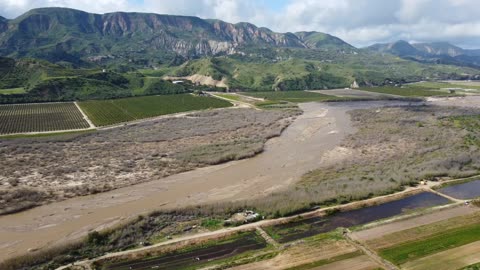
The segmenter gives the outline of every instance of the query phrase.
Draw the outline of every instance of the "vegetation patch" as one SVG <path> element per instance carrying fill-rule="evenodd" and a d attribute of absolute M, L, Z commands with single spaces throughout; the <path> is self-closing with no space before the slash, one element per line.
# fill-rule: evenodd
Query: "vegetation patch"
<path fill-rule="evenodd" d="M 50 103 L 48 104 L 28 104 L 6 105 L 0 105 L 0 134 L 24 133 L 33 132 L 44 132 L 62 130 L 85 129 L 90 127 L 89 123 L 84 119 L 83 115 L 74 103 Z"/>
<path fill-rule="evenodd" d="M 18 94 L 22 94 L 26 92 L 24 88 L 20 87 L 20 88 L 1 89 L 0 90 L 0 95 Z"/>
<path fill-rule="evenodd" d="M 477 264 L 473 264 L 460 269 L 461 270 L 480 270 L 480 263 L 475 263 Z"/>
<path fill-rule="evenodd" d="M 400 265 L 407 262 L 436 253 L 471 243 L 480 240 L 480 224 L 474 224 L 468 226 L 447 230 L 433 236 L 419 240 L 409 242 L 393 247 L 380 250 L 379 254 L 383 257 L 395 264 Z"/>
<path fill-rule="evenodd" d="M 272 237 L 281 243 L 287 242 L 338 229 L 339 228 L 348 228 L 387 218 L 407 212 L 424 208 L 448 203 L 449 201 L 444 198 L 432 193 L 425 192 L 417 194 L 400 199 L 376 205 L 366 206 L 362 208 L 342 212 L 340 211 L 332 211 L 324 216 L 295 220 L 288 223 L 271 226 L 265 229 Z"/>
<path fill-rule="evenodd" d="M 480 129 L 480 115 L 469 115 L 465 116 L 460 116 L 450 117 L 446 119 L 446 121 L 441 124 L 448 125 L 452 125 L 457 128 L 465 130 L 469 133 L 464 136 L 465 145 L 469 146 L 473 146 L 480 147 L 480 136 L 478 132 Z"/>
<path fill-rule="evenodd" d="M 301 91 L 273 91 L 269 92 L 244 92 L 241 94 L 258 98 L 262 98 L 268 101 L 280 101 L 298 103 L 306 102 L 323 101 L 335 101 L 352 100 L 352 98 L 341 98 L 334 96 L 326 95 L 318 93 L 313 92 Z"/>
<path fill-rule="evenodd" d="M 358 129 L 356 133 L 347 137 L 335 153 L 342 154 L 342 161 L 308 172 L 296 186 L 288 191 L 271 194 L 259 200 L 249 202 L 260 209 L 270 213 L 274 216 L 290 215 L 311 209 L 315 207 L 346 203 L 352 201 L 386 194 L 401 190 L 406 186 L 414 185 L 425 179 L 434 180 L 441 178 L 462 178 L 478 175 L 480 171 L 480 153 L 477 147 L 465 145 L 464 137 L 478 133 L 480 131 L 470 131 L 450 125 L 442 125 L 447 117 L 464 115 L 479 115 L 478 109 L 436 107 L 437 106 L 409 106 L 388 108 L 355 110 L 350 112 L 354 126 Z M 423 127 L 418 127 L 417 122 L 423 122 Z"/>
<path fill-rule="evenodd" d="M 478 85 L 469 84 L 467 81 L 466 83 L 460 82 L 443 82 L 433 81 L 430 81 L 426 82 L 420 82 L 411 84 L 412 86 L 433 89 L 443 89 L 447 90 L 450 89 L 455 91 L 466 92 L 478 92 L 474 90 L 480 90 L 480 86 Z"/>
<path fill-rule="evenodd" d="M 122 99 L 90 101 L 80 102 L 79 104 L 84 111 L 96 126 L 100 126 L 111 125 L 136 120 L 157 116 L 176 113 L 197 110 L 230 107 L 231 103 L 216 98 L 195 96 L 188 94 L 181 94 L 179 95 L 169 95 L 155 96 L 137 97 Z"/>
<path fill-rule="evenodd" d="M 98 257 L 108 252 L 122 251 L 154 243 L 160 239 L 163 241 L 168 238 L 188 232 L 196 232 L 199 230 L 191 229 L 207 216 L 214 217 L 212 213 L 207 210 L 200 212 L 194 209 L 185 209 L 182 211 L 160 212 L 155 212 L 145 216 L 140 216 L 136 219 L 118 227 L 101 232 L 92 232 L 86 237 L 77 242 L 29 253 L 25 255 L 0 263 L 0 269 L 10 270 L 35 269 L 54 269 L 67 264 L 84 259 Z M 211 241 L 210 245 L 215 244 Z M 222 218 L 220 215 L 216 218 Z"/>
<path fill-rule="evenodd" d="M 216 95 L 223 98 L 232 100 L 237 101 L 242 101 L 242 97 L 238 95 L 233 94 L 219 93 L 215 93 L 215 95 Z"/>
<path fill-rule="evenodd" d="M 420 87 L 412 85 L 406 85 L 402 87 L 381 86 L 383 87 L 364 87 L 360 89 L 362 90 L 379 93 L 395 95 L 407 97 L 419 97 L 442 96 L 450 96 L 454 95 L 446 91 L 442 91 L 436 90 L 429 88 Z"/>
<path fill-rule="evenodd" d="M 262 249 L 267 247 L 267 244 L 263 238 L 254 232 L 244 232 L 233 235 L 222 240 L 212 240 L 201 244 L 179 249 L 172 252 L 168 252 L 164 254 L 146 256 L 140 259 L 135 259 L 118 262 L 101 262 L 101 265 L 95 264 L 102 269 L 117 269 L 119 270 L 137 268 L 144 268 L 149 267 L 159 269 L 195 269 L 199 267 L 215 264 L 222 263 L 236 259 L 235 257 L 249 251 Z"/>
<path fill-rule="evenodd" d="M 86 133 L 69 133 L 51 136 L 12 138 L 0 138 L 0 166 L 3 177 L 0 181 L 0 213 L 16 211 L 53 201 L 102 192 L 126 186 L 159 179 L 174 174 L 213 164 L 249 157 L 262 151 L 264 144 L 268 138 L 279 136 L 298 111 L 264 111 L 248 109 L 225 109 L 191 113 L 185 117 L 164 118 L 113 129 L 93 131 Z M 40 194 L 32 197 L 31 193 Z"/>

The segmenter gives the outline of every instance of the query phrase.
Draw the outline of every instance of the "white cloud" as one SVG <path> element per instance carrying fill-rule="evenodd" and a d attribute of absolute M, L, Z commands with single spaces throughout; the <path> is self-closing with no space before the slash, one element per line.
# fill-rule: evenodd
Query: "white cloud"
<path fill-rule="evenodd" d="M 118 11 L 134 11 L 197 16 L 204 18 L 216 18 L 231 22 L 247 21 L 260 26 L 268 27 L 275 31 L 321 31 L 336 35 L 350 43 L 359 46 L 367 45 L 376 42 L 386 42 L 400 39 L 422 41 L 435 41 L 444 40 L 470 47 L 480 47 L 480 6 L 477 0 L 321 0 L 288 0 L 283 7 L 271 8 L 272 0 L 142 0 L 94 0 L 0 0 L 0 15 L 10 18 L 15 17 L 32 8 L 50 6 L 62 6 L 100 13 Z"/>

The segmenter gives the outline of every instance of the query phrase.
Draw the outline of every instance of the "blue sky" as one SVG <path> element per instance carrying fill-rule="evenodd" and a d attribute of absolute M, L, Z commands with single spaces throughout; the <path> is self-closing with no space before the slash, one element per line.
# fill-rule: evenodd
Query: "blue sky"
<path fill-rule="evenodd" d="M 479 0 L 0 0 L 0 15 L 9 18 L 14 18 L 32 8 L 58 6 L 74 8 L 91 12 L 102 13 L 118 11 L 152 12 L 163 14 L 186 15 L 219 19 L 234 23 L 242 21 L 250 22 L 258 26 L 267 27 L 277 32 L 312 31 L 325 32 L 339 37 L 352 44 L 360 47 L 379 42 L 389 42 L 401 39 L 414 42 L 447 41 L 468 48 L 480 48 L 480 7 Z"/>

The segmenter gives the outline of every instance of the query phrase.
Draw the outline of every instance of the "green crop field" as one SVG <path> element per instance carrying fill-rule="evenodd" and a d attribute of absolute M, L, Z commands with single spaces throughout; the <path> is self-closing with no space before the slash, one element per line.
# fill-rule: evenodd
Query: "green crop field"
<path fill-rule="evenodd" d="M 480 90 L 480 85 L 468 84 L 468 82 L 463 83 L 461 82 L 456 82 L 452 83 L 448 82 L 417 82 L 419 83 L 409 84 L 412 86 L 422 87 L 436 89 L 448 88 L 452 88 L 471 89 Z"/>
<path fill-rule="evenodd" d="M 248 96 L 259 98 L 263 98 L 267 100 L 274 101 L 285 101 L 297 103 L 319 101 L 327 101 L 340 100 L 342 99 L 334 96 L 326 95 L 318 93 L 303 91 L 272 91 L 268 92 L 245 92 L 240 94 Z"/>
<path fill-rule="evenodd" d="M 448 96 L 452 95 L 448 91 L 444 91 L 429 89 L 428 88 L 411 85 L 403 87 L 370 87 L 360 88 L 362 90 L 379 93 L 395 95 L 407 97 L 420 97 L 441 96 Z"/>
<path fill-rule="evenodd" d="M 471 225 L 455 229 L 445 231 L 428 238 L 405 243 L 400 245 L 380 250 L 380 255 L 390 261 L 398 265 L 400 265 L 408 261 L 410 261 L 436 253 L 471 243 L 480 240 L 480 223 Z"/>
<path fill-rule="evenodd" d="M 232 94 L 228 94 L 216 93 L 214 94 L 220 97 L 236 101 L 241 101 L 242 99 L 242 97 L 238 95 Z"/>
<path fill-rule="evenodd" d="M 22 94 L 26 92 L 24 88 L 12 88 L 8 89 L 0 89 L 0 95 L 4 95 L 17 94 Z"/>
<path fill-rule="evenodd" d="M 148 96 L 127 98 L 111 100 L 101 100 L 80 102 L 79 104 L 83 110 L 95 125 L 100 126 L 104 126 L 141 119 L 162 115 L 197 110 L 213 108 L 222 108 L 232 106 L 229 102 L 220 99 L 209 97 L 201 97 L 188 94 L 181 94 L 177 95 Z"/>
<path fill-rule="evenodd" d="M 1 105 L 0 108 L 0 134 L 24 133 L 31 132 L 42 132 L 89 128 L 88 122 L 84 119 L 82 114 L 75 105 L 74 103 L 50 103 L 46 104 L 31 104 Z"/>

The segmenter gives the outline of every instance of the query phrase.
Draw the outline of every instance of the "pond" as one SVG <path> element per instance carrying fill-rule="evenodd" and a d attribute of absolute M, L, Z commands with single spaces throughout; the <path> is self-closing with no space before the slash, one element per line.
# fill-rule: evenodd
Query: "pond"
<path fill-rule="evenodd" d="M 328 232 L 340 227 L 346 228 L 369 223 L 374 221 L 391 217 L 413 210 L 447 204 L 451 202 L 447 199 L 431 192 L 425 192 L 413 195 L 397 200 L 381 204 L 344 212 L 340 212 L 327 216 L 321 217 L 317 217 L 295 221 L 285 224 L 277 225 L 265 228 L 270 235 L 280 243 L 288 242 L 318 234 Z"/>
<path fill-rule="evenodd" d="M 472 181 L 464 183 L 453 185 L 447 186 L 438 190 L 439 192 L 458 199 L 471 199 L 475 198 L 480 197 L 480 179 L 478 180 Z"/>

